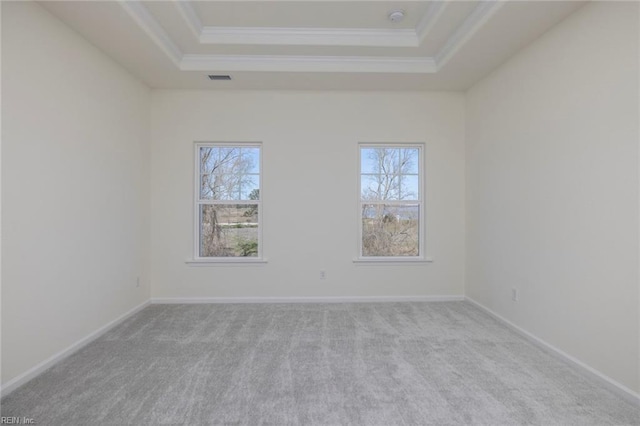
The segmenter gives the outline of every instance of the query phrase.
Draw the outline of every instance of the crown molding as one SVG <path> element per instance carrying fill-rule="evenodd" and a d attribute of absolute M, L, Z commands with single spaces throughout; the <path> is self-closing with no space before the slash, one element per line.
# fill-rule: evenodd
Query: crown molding
<path fill-rule="evenodd" d="M 160 47 L 170 60 L 178 67 L 183 55 L 182 51 L 174 42 L 165 30 L 149 12 L 147 8 L 139 1 L 117 0 L 119 4 L 147 34 L 158 47 Z"/>
<path fill-rule="evenodd" d="M 180 14 L 191 31 L 196 39 L 199 39 L 203 29 L 202 23 L 197 13 L 188 0 L 173 0 L 173 3 L 176 7 Z"/>
<path fill-rule="evenodd" d="M 481 0 L 472 12 L 454 32 L 448 39 L 435 56 L 435 60 L 440 70 L 473 36 L 493 15 L 506 2 L 503 0 Z"/>
<path fill-rule="evenodd" d="M 179 67 L 183 71 L 209 71 L 213 70 L 236 71 L 269 72 L 333 72 L 356 73 L 409 73 L 428 74 L 437 72 L 437 66 L 433 58 L 408 58 L 324 56 L 259 56 L 245 55 L 241 56 L 223 55 L 184 55 Z"/>
<path fill-rule="evenodd" d="M 367 57 L 345 56 L 227 55 L 206 55 L 184 54 L 163 28 L 139 0 L 117 0 L 121 6 L 180 70 L 187 71 L 299 72 L 387 73 L 431 74 L 438 72 L 458 52 L 504 3 L 504 0 L 481 0 L 472 12 L 447 40 L 434 57 Z M 188 0 L 174 0 L 174 4 L 193 34 L 203 43 L 309 45 L 407 47 L 418 47 L 427 36 L 446 8 L 447 2 L 435 0 L 428 8 L 416 29 L 392 30 L 378 29 L 270 28 L 205 27 Z"/>
<path fill-rule="evenodd" d="M 422 18 L 418 23 L 415 30 L 418 45 L 421 45 L 428 35 L 444 11 L 447 5 L 447 3 L 443 1 L 435 1 L 430 3 L 428 7 L 426 12 Z"/>
<path fill-rule="evenodd" d="M 204 26 L 189 0 L 174 0 L 175 5 L 198 42 L 202 44 L 268 45 L 300 45 L 323 46 L 357 46 L 380 47 L 418 47 L 421 41 L 418 31 L 414 29 L 372 29 L 350 28 L 323 28 L 259 27 L 226 27 Z M 427 10 L 420 22 L 432 23 L 443 2 L 434 2 Z"/>
<path fill-rule="evenodd" d="M 203 27 L 198 39 L 201 44 L 269 45 L 298 45 L 321 46 L 359 46 L 382 47 L 419 47 L 419 41 L 415 31 L 411 29 L 378 29 L 338 28 L 334 29 L 328 28 L 280 28 L 258 27 Z"/>

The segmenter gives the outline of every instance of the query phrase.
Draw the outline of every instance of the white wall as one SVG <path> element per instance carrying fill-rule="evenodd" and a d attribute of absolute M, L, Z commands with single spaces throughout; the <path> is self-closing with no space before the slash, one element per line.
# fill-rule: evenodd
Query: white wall
<path fill-rule="evenodd" d="M 149 201 L 148 186 L 149 90 L 104 55 L 33 2 L 2 2 L 2 208 L 2 384 L 11 382 L 44 360 L 61 351 L 148 299 L 148 221 Z M 142 276 L 141 288 L 134 287 L 138 275 Z"/>
<path fill-rule="evenodd" d="M 519 326 L 638 393 L 639 389 L 638 222 L 638 113 L 638 3 L 589 3 L 467 92 L 467 295 Z M 511 301 L 511 287 L 519 289 L 520 302 Z"/>
<path fill-rule="evenodd" d="M 464 95 L 451 93 L 258 92 L 154 91 L 152 98 L 152 254 L 151 258 L 152 298 L 194 297 L 265 297 L 463 295 L 464 281 Z M 185 260 L 193 255 L 193 169 L 194 141 L 263 141 L 263 173 L 264 251 L 269 263 L 260 266 L 198 267 L 185 265 Z M 357 253 L 357 143 L 361 142 L 426 142 L 427 255 L 436 260 L 431 264 L 409 265 L 355 265 L 352 261 Z M 319 270 L 326 270 L 326 280 L 319 280 Z"/>

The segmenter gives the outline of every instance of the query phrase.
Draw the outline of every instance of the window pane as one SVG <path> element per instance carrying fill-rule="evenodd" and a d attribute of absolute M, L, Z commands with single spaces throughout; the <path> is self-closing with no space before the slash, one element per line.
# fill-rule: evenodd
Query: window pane
<path fill-rule="evenodd" d="M 243 185 L 249 186 L 249 192 L 256 187 L 253 181 L 252 170 L 259 170 L 259 148 L 219 147 L 200 147 L 200 200 L 238 200 L 242 198 Z"/>
<path fill-rule="evenodd" d="M 201 175 L 200 184 L 200 199 L 202 200 L 213 199 L 213 190 L 211 185 L 209 181 L 210 177 L 209 175 Z"/>
<path fill-rule="evenodd" d="M 205 200 L 241 200 L 241 184 L 245 177 L 242 175 L 221 175 L 213 173 L 215 174 L 201 175 L 200 199 Z"/>
<path fill-rule="evenodd" d="M 400 149 L 394 148 L 361 148 L 361 173 L 380 174 L 396 174 L 399 170 L 399 157 Z"/>
<path fill-rule="evenodd" d="M 378 163 L 376 152 L 376 149 L 372 148 L 361 148 L 361 173 L 378 173 L 379 170 Z"/>
<path fill-rule="evenodd" d="M 419 256 L 419 220 L 420 214 L 418 205 L 410 205 L 398 206 L 378 204 L 363 204 L 362 209 L 362 256 L 368 257 L 385 256 Z"/>
<path fill-rule="evenodd" d="M 361 196 L 362 200 L 398 200 L 400 180 L 398 176 L 390 175 L 361 175 Z"/>
<path fill-rule="evenodd" d="M 258 205 L 201 205 L 199 217 L 200 231 L 200 257 L 255 257 L 258 253 Z"/>
<path fill-rule="evenodd" d="M 404 148 L 400 150 L 399 156 L 401 173 L 404 174 L 418 174 L 419 164 L 419 149 L 415 148 Z"/>
<path fill-rule="evenodd" d="M 399 199 L 404 200 L 418 200 L 419 190 L 419 177 L 416 175 L 401 175 L 401 181 Z"/>
<path fill-rule="evenodd" d="M 241 187 L 240 200 L 259 200 L 259 175 L 248 175 L 244 177 Z"/>
<path fill-rule="evenodd" d="M 242 155 L 244 159 L 248 163 L 247 172 L 255 174 L 260 173 L 260 149 L 256 147 L 249 148 L 242 148 Z"/>

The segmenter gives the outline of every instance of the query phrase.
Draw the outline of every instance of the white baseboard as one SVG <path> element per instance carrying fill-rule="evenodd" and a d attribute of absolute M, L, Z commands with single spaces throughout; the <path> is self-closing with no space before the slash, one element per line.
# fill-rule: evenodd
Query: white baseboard
<path fill-rule="evenodd" d="M 613 392 L 631 403 L 640 405 L 640 395 L 632 390 L 579 360 L 513 323 L 482 304 L 467 296 L 465 300 L 479 308 L 521 335 L 537 346 L 559 357 L 570 364 L 579 367 L 585 374 Z"/>
<path fill-rule="evenodd" d="M 444 295 L 440 296 L 361 296 L 295 297 L 209 297 L 187 298 L 183 297 L 167 298 L 151 298 L 151 304 L 214 304 L 237 303 L 340 303 L 358 303 L 381 302 L 425 302 L 448 301 L 463 301 L 465 296 L 449 295 Z"/>
<path fill-rule="evenodd" d="M 76 342 L 70 346 L 38 364 L 24 373 L 16 377 L 9 381 L 1 387 L 0 394 L 3 397 L 9 394 L 24 384 L 37 376 L 49 368 L 76 352 L 128 318 L 140 311 L 150 304 L 150 301 L 145 301 L 124 314 L 103 326 Z"/>

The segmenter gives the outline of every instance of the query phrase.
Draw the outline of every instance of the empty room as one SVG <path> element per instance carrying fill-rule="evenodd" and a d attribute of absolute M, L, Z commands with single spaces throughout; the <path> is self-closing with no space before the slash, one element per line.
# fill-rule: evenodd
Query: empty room
<path fill-rule="evenodd" d="M 1 1 L 1 424 L 74 425 L 491 425 L 640 425 L 640 3 L 633 1 L 260 1 Z"/>

